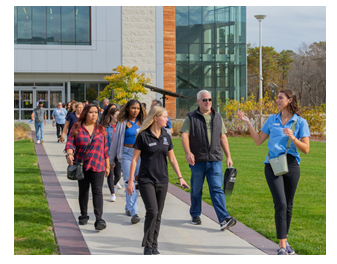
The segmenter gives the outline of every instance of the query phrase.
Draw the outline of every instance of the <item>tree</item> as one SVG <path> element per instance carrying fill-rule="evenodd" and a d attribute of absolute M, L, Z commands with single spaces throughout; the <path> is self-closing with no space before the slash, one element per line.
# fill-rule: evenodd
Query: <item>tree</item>
<path fill-rule="evenodd" d="M 110 75 L 103 78 L 111 83 L 105 87 L 103 91 L 100 92 L 100 99 L 101 101 L 108 97 L 113 103 L 124 104 L 133 99 L 139 100 L 138 93 L 147 94 L 147 90 L 143 86 L 151 82 L 150 78 L 145 78 L 145 74 L 137 74 L 138 67 L 135 66 L 131 68 L 127 66 L 118 66 L 112 70 L 118 73 Z M 113 98 L 111 97 L 113 93 Z"/>

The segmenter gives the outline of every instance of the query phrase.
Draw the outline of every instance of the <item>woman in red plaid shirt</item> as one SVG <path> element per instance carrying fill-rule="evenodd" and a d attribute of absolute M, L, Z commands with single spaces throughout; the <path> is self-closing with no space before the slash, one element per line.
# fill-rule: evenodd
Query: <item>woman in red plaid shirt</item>
<path fill-rule="evenodd" d="M 79 202 L 81 214 L 78 219 L 81 226 L 87 224 L 89 218 L 87 210 L 89 195 L 89 190 L 90 184 L 92 189 L 93 204 L 96 220 L 94 225 L 96 230 L 102 230 L 106 228 L 106 222 L 102 219 L 103 209 L 103 200 L 102 189 L 104 178 L 108 176 L 110 172 L 108 148 L 108 138 L 104 127 L 97 122 L 99 110 L 97 106 L 92 104 L 87 104 L 83 110 L 77 122 L 71 129 L 65 149 L 67 153 L 67 161 L 69 165 L 73 165 L 73 161 L 81 162 L 84 154 L 84 150 L 87 145 L 93 132 L 94 136 L 86 154 L 83 165 L 84 171 L 84 179 L 79 181 L 78 180 L 79 192 Z"/>

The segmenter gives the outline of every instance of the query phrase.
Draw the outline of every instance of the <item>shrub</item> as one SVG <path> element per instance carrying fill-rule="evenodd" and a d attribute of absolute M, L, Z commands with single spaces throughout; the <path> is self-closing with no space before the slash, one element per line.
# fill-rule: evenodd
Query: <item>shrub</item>
<path fill-rule="evenodd" d="M 22 122 L 14 122 L 14 140 L 19 140 L 21 139 L 30 138 L 30 133 L 31 129 L 29 125 L 29 124 Z"/>
<path fill-rule="evenodd" d="M 175 136 L 181 136 L 180 132 L 179 132 L 182 126 L 183 122 L 183 120 L 172 120 L 173 131 L 172 135 Z"/>

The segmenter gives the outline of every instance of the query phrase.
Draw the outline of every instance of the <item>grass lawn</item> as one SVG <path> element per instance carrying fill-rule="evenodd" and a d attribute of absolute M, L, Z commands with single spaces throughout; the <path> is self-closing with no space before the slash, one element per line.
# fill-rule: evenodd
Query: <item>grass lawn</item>
<path fill-rule="evenodd" d="M 278 243 L 274 219 L 274 207 L 272 197 L 265 179 L 264 172 L 264 160 L 268 151 L 267 141 L 260 146 L 256 146 L 251 137 L 228 137 L 232 160 L 238 172 L 232 196 L 226 197 L 227 209 L 230 215 L 234 216 L 236 219 L 271 240 Z M 292 221 L 289 233 L 289 240 L 296 253 L 303 255 L 315 255 L 326 254 L 326 143 L 316 142 L 310 141 L 310 152 L 306 155 L 300 152 L 301 160 L 301 176 L 295 196 Z M 190 170 L 186 161 L 180 138 L 173 138 L 174 151 L 180 167 L 181 172 L 187 182 L 190 183 Z M 208 188 L 207 181 L 205 181 L 203 192 L 203 200 L 212 205 Z M 169 166 L 169 172 L 170 182 L 176 185 L 177 178 L 171 166 Z M 227 163 L 223 162 L 223 172 L 225 172 Z"/>
<path fill-rule="evenodd" d="M 57 244 L 56 244 L 52 226 L 52 221 L 47 201 L 45 195 L 44 188 L 41 177 L 40 170 L 37 164 L 37 158 L 34 149 L 34 144 L 31 139 L 25 139 L 14 142 L 14 255 L 47 255 L 58 254 Z"/>

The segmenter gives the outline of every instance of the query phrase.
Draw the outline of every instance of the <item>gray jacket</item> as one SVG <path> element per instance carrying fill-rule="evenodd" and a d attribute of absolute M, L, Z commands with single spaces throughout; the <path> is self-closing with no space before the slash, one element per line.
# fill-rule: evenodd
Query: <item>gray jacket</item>
<path fill-rule="evenodd" d="M 125 132 L 127 120 L 123 121 L 125 122 L 118 122 L 116 128 L 114 135 L 113 140 L 111 144 L 110 151 L 110 156 L 109 158 L 110 164 L 116 165 L 115 164 L 114 160 L 117 155 L 117 160 L 121 163 L 122 163 L 123 157 L 123 148 L 124 144 Z"/>

